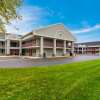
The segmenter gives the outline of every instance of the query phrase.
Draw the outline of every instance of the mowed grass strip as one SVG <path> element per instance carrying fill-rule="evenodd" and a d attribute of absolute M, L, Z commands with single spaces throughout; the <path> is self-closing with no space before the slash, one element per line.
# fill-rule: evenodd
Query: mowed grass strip
<path fill-rule="evenodd" d="M 80 62 L 76 63 L 60 65 L 39 67 L 27 68 L 9 69 L 0 69 L 0 100 L 100 100 L 100 60 L 94 60 L 92 61 Z"/>

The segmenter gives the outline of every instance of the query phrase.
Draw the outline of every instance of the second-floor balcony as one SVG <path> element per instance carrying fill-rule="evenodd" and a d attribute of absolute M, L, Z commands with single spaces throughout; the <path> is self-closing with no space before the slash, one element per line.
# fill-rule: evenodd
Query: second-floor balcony
<path fill-rule="evenodd" d="M 10 47 L 19 47 L 20 45 L 19 41 L 10 41 Z"/>
<path fill-rule="evenodd" d="M 39 46 L 36 44 L 36 40 L 29 40 L 31 41 L 26 41 L 22 42 L 22 47 L 28 47 L 35 46 Z"/>
<path fill-rule="evenodd" d="M 44 41 L 43 45 L 44 43 L 44 48 L 53 48 L 54 44 L 53 43 L 53 39 L 44 39 L 43 43 Z"/>
<path fill-rule="evenodd" d="M 31 42 L 32 43 L 26 43 L 22 44 L 22 47 L 26 47 L 35 46 L 37 45 L 35 44 Z"/>
<path fill-rule="evenodd" d="M 44 41 L 44 47 L 49 47 L 53 48 L 53 42 L 52 41 L 50 42 Z"/>
<path fill-rule="evenodd" d="M 63 48 L 64 46 L 64 42 L 62 41 L 56 41 L 56 47 L 59 48 Z"/>

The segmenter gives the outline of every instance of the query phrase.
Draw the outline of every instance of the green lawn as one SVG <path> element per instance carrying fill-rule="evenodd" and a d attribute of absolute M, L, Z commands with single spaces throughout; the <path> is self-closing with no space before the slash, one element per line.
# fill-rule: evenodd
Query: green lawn
<path fill-rule="evenodd" d="M 0 100 L 100 100 L 100 60 L 95 60 L 93 61 L 81 62 L 69 64 L 62 65 L 50 67 L 39 67 L 31 68 L 13 69 L 0 69 Z"/>

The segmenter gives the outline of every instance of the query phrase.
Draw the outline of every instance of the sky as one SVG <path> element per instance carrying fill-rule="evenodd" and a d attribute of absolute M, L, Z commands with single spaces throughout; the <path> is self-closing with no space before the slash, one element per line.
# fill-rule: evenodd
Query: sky
<path fill-rule="evenodd" d="M 100 0 L 23 0 L 22 6 L 19 8 L 17 8 L 17 10 L 18 14 L 22 16 L 21 20 L 12 20 L 11 23 L 6 26 L 7 32 L 19 34 L 23 34 L 22 35 L 32 31 L 38 28 L 45 27 L 45 26 L 59 23 L 63 23 L 64 24 L 66 28 L 68 28 L 71 33 L 76 37 L 78 43 L 79 42 L 97 41 L 100 41 Z"/>

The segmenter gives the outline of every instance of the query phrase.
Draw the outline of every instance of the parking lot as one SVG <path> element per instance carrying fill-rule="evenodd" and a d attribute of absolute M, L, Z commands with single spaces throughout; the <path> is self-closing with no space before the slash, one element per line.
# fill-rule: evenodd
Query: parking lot
<path fill-rule="evenodd" d="M 43 66 L 56 65 L 61 64 L 65 64 L 75 62 L 83 61 L 96 59 L 100 58 L 100 56 L 93 56 L 87 55 L 89 56 L 85 55 L 80 55 L 82 56 L 78 56 L 66 58 L 52 58 L 48 59 L 50 58 L 40 59 L 34 59 L 30 58 L 16 57 L 0 57 L 0 68 L 19 68 L 28 67 Z"/>

